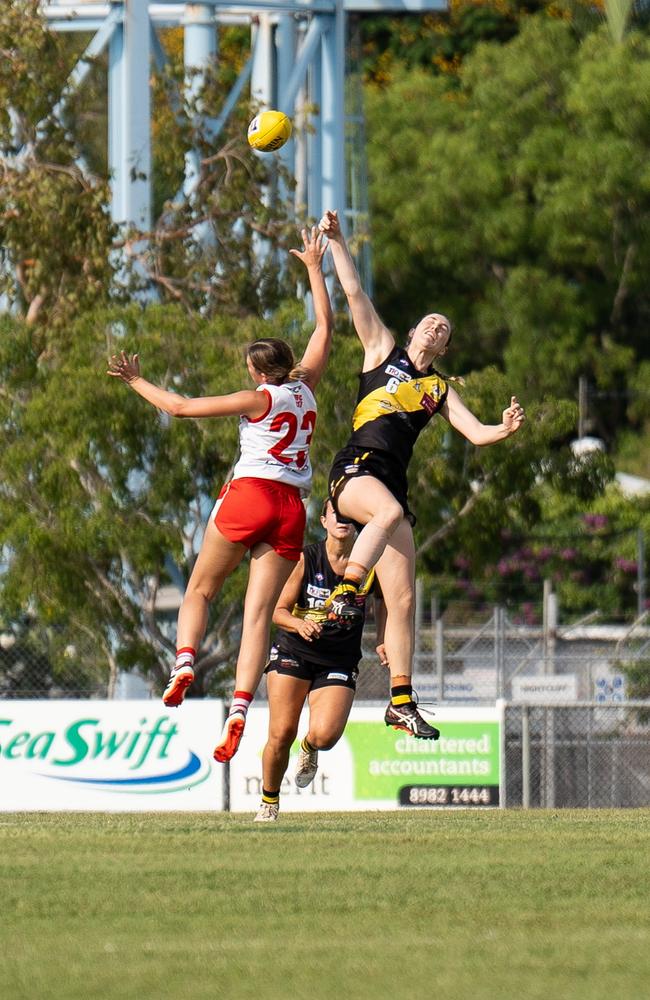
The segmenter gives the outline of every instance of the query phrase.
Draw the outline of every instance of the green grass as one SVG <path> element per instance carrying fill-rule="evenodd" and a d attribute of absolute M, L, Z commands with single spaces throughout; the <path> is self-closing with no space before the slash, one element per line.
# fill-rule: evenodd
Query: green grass
<path fill-rule="evenodd" d="M 650 811 L 488 811 L 286 815 L 273 827 L 253 825 L 250 817 L 219 814 L 0 814 L 1 867 L 0 980 L 3 998 L 222 998 L 230 1000 L 344 1000 L 425 997 L 453 1000 L 575 1000 L 639 1000 L 650 983 L 649 850 Z"/>

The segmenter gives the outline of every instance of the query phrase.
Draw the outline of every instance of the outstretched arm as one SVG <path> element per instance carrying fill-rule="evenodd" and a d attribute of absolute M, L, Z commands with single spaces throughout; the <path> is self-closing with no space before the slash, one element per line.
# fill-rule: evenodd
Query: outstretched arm
<path fill-rule="evenodd" d="M 123 350 L 119 356 L 113 355 L 109 363 L 107 374 L 113 377 L 119 378 L 155 407 L 175 417 L 211 417 L 235 415 L 244 415 L 255 418 L 261 416 L 268 407 L 268 398 L 265 393 L 247 390 L 221 396 L 187 398 L 161 388 L 141 377 L 139 367 L 139 355 L 128 356 Z"/>
<path fill-rule="evenodd" d="M 330 301 L 322 270 L 322 263 L 327 243 L 314 225 L 311 230 L 303 229 L 301 232 L 304 248 L 303 252 L 292 248 L 289 252 L 303 263 L 307 269 L 313 301 L 316 324 L 301 361 L 301 365 L 308 373 L 306 380 L 313 391 L 320 380 L 326 367 L 330 351 L 333 326 L 333 319 Z"/>
<path fill-rule="evenodd" d="M 448 391 L 447 398 L 440 412 L 450 424 L 473 444 L 481 446 L 493 444 L 506 438 L 515 433 L 521 426 L 525 419 L 525 413 L 515 396 L 511 397 L 510 406 L 503 411 L 501 424 L 495 425 L 487 425 L 480 422 L 464 404 L 454 389 L 450 387 Z"/>
<path fill-rule="evenodd" d="M 355 329 L 365 350 L 364 370 L 369 370 L 380 364 L 393 348 L 395 342 L 393 336 L 378 315 L 371 300 L 362 288 L 357 270 L 342 232 L 337 211 L 326 211 L 319 224 L 319 229 L 328 236 L 333 260 L 337 275 L 347 299 L 350 308 Z"/>

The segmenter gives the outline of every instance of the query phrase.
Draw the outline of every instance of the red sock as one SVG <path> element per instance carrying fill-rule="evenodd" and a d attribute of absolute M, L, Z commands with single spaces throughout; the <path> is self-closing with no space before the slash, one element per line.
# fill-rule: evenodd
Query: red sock
<path fill-rule="evenodd" d="M 185 666 L 189 666 L 193 667 L 196 654 L 196 650 L 191 647 L 182 647 L 176 650 L 176 654 L 175 669 Z"/>
<path fill-rule="evenodd" d="M 229 714 L 233 714 L 235 712 L 241 712 L 245 716 L 252 701 L 254 696 L 253 694 L 246 691 L 236 690 L 234 693 L 230 707 Z"/>

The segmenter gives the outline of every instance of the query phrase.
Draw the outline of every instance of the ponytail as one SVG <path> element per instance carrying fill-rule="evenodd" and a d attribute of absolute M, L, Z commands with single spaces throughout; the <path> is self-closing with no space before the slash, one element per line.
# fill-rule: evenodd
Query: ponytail
<path fill-rule="evenodd" d="M 287 377 L 287 381 L 305 381 L 308 377 L 309 373 L 305 368 L 300 365 L 297 365 L 292 368 Z"/>
<path fill-rule="evenodd" d="M 248 347 L 246 354 L 256 371 L 266 376 L 269 382 L 279 385 L 289 381 L 304 380 L 308 372 L 301 366 L 296 364 L 291 347 L 284 341 L 274 338 L 264 338 L 256 341 Z"/>

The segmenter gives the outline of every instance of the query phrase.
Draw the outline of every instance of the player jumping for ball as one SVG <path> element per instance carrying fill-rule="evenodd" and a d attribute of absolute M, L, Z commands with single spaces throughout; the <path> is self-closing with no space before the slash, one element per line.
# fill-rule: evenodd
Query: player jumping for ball
<path fill-rule="evenodd" d="M 484 425 L 472 414 L 446 379 L 432 365 L 446 352 L 451 338 L 451 324 L 445 316 L 435 312 L 424 316 L 408 334 L 405 348 L 399 347 L 363 290 L 335 211 L 327 211 L 318 226 L 328 237 L 337 275 L 348 301 L 355 329 L 365 352 L 351 436 L 345 448 L 336 455 L 329 477 L 330 495 L 339 515 L 352 520 L 361 529 L 351 552 L 344 579 L 329 599 L 331 614 L 342 623 L 360 617 L 355 598 L 360 584 L 370 569 L 375 566 L 386 607 L 385 648 L 391 672 L 391 700 L 385 714 L 386 725 L 407 731 L 417 738 L 436 739 L 440 733 L 422 718 L 413 699 L 412 678 L 415 554 L 412 526 L 415 520 L 407 504 L 407 470 L 417 436 L 437 412 L 474 445 L 490 445 L 515 434 L 524 420 L 524 411 L 514 395 L 497 425 Z"/>
<path fill-rule="evenodd" d="M 263 672 L 268 650 L 271 618 L 278 596 L 301 554 L 306 516 L 301 496 L 311 487 L 310 444 L 316 420 L 316 404 L 313 393 L 325 369 L 331 345 L 332 311 L 322 271 L 322 259 L 327 244 L 315 228 L 301 231 L 305 249 L 289 251 L 307 268 L 313 298 L 315 327 L 299 366 L 295 365 L 290 345 L 274 338 L 258 340 L 247 349 L 247 370 L 256 387 L 223 396 L 186 398 L 153 385 L 140 376 L 138 355 L 112 357 L 107 374 L 121 379 L 154 406 L 176 417 L 239 417 L 240 456 L 230 481 L 224 486 L 212 511 L 178 616 L 176 661 L 162 698 L 166 706 L 179 706 L 194 678 L 194 660 L 206 629 L 210 602 L 217 596 L 225 581 L 250 550 L 250 564 L 233 701 L 214 755 L 222 763 L 234 756 L 244 730 L 246 714 Z"/>

